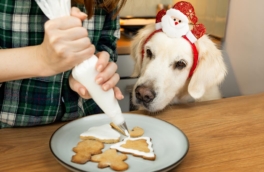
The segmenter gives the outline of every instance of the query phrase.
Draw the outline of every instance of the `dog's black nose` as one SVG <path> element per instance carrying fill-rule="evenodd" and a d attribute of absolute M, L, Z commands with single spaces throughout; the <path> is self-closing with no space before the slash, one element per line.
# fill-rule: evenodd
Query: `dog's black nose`
<path fill-rule="evenodd" d="M 135 90 L 135 92 L 136 98 L 144 103 L 148 103 L 152 102 L 155 97 L 156 96 L 154 91 L 153 89 L 146 86 L 137 86 Z"/>

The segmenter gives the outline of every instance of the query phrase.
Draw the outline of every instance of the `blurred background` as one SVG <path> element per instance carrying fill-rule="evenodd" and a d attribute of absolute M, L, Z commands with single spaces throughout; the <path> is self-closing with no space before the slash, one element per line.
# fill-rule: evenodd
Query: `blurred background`
<path fill-rule="evenodd" d="M 229 0 L 186 0 L 189 2 L 194 6 L 196 14 L 197 15 L 199 19 L 198 23 L 202 23 L 206 26 L 207 32 L 208 34 L 213 35 L 220 38 L 224 37 L 225 32 L 227 15 L 229 6 Z M 169 8 L 173 5 L 179 1 L 180 0 L 153 0 L 149 1 L 135 0 L 129 0 L 126 5 L 124 9 L 121 11 L 120 16 L 124 18 L 125 17 L 144 17 L 149 18 L 154 17 L 156 16 L 157 10 L 160 10 L 162 8 L 168 9 Z"/>

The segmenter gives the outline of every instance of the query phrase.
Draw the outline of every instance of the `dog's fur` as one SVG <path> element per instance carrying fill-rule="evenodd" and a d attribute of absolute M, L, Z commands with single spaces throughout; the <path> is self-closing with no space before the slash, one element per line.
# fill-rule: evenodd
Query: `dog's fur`
<path fill-rule="evenodd" d="M 193 55 L 191 46 L 189 42 L 183 38 L 170 38 L 163 32 L 156 33 L 144 46 L 144 58 L 141 54 L 143 44 L 145 40 L 155 29 L 155 25 L 151 24 L 140 30 L 132 42 L 131 51 L 131 55 L 135 62 L 133 77 L 140 76 L 133 89 L 132 96 L 132 100 L 133 104 L 138 105 L 141 109 L 145 109 L 151 112 L 157 112 L 163 110 L 166 106 L 179 103 L 184 103 L 196 101 L 203 101 L 217 99 L 221 98 L 221 94 L 219 90 L 218 86 L 223 80 L 226 74 L 226 69 L 221 52 L 209 38 L 206 34 L 203 36 L 195 43 L 199 54 L 198 64 L 193 74 L 189 79 L 188 75 L 193 63 Z M 176 64 L 180 61 L 186 62 L 186 67 L 176 67 Z"/>

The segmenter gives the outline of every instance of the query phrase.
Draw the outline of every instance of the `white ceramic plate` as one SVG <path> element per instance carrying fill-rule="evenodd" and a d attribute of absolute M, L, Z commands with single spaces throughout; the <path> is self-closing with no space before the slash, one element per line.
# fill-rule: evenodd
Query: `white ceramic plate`
<path fill-rule="evenodd" d="M 124 114 L 124 115 L 128 128 L 131 129 L 136 126 L 143 128 L 145 132 L 144 135 L 149 137 L 152 139 L 153 147 L 156 157 L 156 161 L 145 160 L 141 158 L 128 155 L 128 159 L 125 161 L 129 166 L 128 172 L 136 172 L 159 171 L 167 171 L 177 166 L 183 159 L 186 155 L 188 151 L 189 145 L 188 140 L 184 133 L 179 129 L 173 125 L 167 122 L 151 117 L 142 115 L 132 114 Z M 54 132 L 50 140 L 50 147 L 51 151 L 57 160 L 64 166 L 69 169 L 73 171 L 89 171 L 94 172 L 98 171 L 107 172 L 114 171 L 108 167 L 100 170 L 97 166 L 99 164 L 92 162 L 87 162 L 86 164 L 82 165 L 71 162 L 71 158 L 74 153 L 72 150 L 73 146 L 74 148 L 80 140 L 79 135 L 83 132 L 94 126 L 99 126 L 111 122 L 109 117 L 104 114 L 95 115 L 89 116 L 75 120 L 64 125 Z M 109 148 L 110 144 L 105 144 L 103 151 Z"/>

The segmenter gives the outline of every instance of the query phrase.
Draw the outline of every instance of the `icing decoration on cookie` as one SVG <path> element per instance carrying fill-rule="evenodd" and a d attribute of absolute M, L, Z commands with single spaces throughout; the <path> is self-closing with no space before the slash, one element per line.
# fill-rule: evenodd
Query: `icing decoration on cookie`
<path fill-rule="evenodd" d="M 93 127 L 90 128 L 86 131 L 80 134 L 80 138 L 83 139 L 93 139 L 101 141 L 105 143 L 115 143 L 119 141 L 120 139 L 120 134 L 109 125 L 111 124 L 104 124 L 104 125 Z"/>
<path fill-rule="evenodd" d="M 133 138 L 127 137 L 121 142 L 119 142 L 110 146 L 111 149 L 115 149 L 121 152 L 125 153 L 129 153 L 135 156 L 139 156 L 149 160 L 155 160 L 155 156 L 156 158 L 154 151 L 152 147 L 152 143 L 150 138 L 148 137 L 143 137 Z"/>

